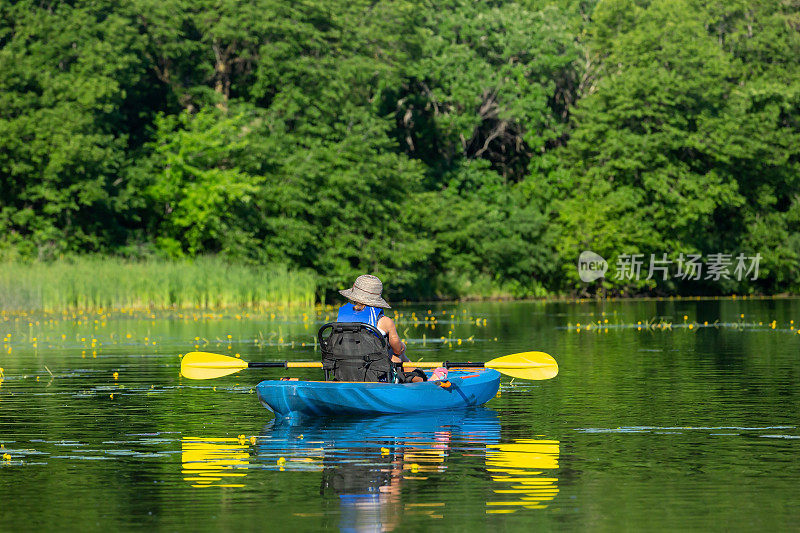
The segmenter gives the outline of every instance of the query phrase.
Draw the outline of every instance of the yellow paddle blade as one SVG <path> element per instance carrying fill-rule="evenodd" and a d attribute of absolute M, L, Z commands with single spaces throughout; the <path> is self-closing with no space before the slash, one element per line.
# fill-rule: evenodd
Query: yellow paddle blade
<path fill-rule="evenodd" d="M 554 358 L 543 352 L 525 352 L 509 355 L 494 359 L 485 363 L 484 367 L 494 369 L 504 374 L 517 378 L 532 380 L 542 380 L 554 378 L 558 373 L 558 366 Z"/>
<path fill-rule="evenodd" d="M 184 377 L 197 380 L 217 378 L 237 372 L 248 367 L 248 363 L 240 359 L 222 355 L 205 352 L 190 352 L 184 356 L 181 362 L 181 373 Z"/>

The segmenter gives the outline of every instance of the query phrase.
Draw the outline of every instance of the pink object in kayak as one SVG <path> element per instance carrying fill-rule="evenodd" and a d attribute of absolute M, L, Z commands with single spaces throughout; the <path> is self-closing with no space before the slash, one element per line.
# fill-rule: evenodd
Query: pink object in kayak
<path fill-rule="evenodd" d="M 448 370 L 444 367 L 438 367 L 432 371 L 432 374 L 430 380 L 434 381 L 439 380 L 446 380 L 448 375 Z"/>

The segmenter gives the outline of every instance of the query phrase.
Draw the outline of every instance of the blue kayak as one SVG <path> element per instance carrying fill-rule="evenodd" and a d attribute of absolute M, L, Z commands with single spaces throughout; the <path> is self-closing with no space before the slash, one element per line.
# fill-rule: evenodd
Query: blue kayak
<path fill-rule="evenodd" d="M 264 406 L 275 413 L 276 417 L 350 415 L 375 415 L 409 413 L 452 409 L 482 405 L 495 396 L 499 388 L 500 373 L 490 369 L 477 369 L 466 371 L 451 370 L 448 375 L 449 386 L 436 381 L 402 384 L 384 383 L 298 381 L 286 381 L 264 380 L 257 385 L 258 398 Z"/>

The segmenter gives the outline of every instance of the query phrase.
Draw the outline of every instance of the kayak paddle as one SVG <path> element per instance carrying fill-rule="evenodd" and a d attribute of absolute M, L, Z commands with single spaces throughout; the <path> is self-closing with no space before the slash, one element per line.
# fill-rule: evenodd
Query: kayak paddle
<path fill-rule="evenodd" d="M 550 355 L 542 352 L 524 352 L 501 357 L 483 363 L 473 362 L 404 362 L 402 366 L 413 368 L 490 368 L 512 377 L 531 380 L 545 380 L 556 376 L 558 372 L 558 365 Z M 249 368 L 322 368 L 322 362 L 248 362 L 237 358 L 206 352 L 189 352 L 181 359 L 181 373 L 184 377 L 197 380 L 210 379 L 225 376 Z"/>

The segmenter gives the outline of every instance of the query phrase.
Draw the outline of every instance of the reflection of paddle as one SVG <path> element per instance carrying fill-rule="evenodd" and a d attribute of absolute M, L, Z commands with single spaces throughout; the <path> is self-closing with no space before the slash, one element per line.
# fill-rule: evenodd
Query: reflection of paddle
<path fill-rule="evenodd" d="M 558 365 L 550 355 L 542 352 L 525 352 L 505 356 L 482 363 L 470 362 L 411 362 L 403 363 L 404 367 L 433 368 L 442 366 L 448 368 L 490 368 L 510 376 L 523 379 L 536 380 L 550 379 L 558 374 Z M 216 378 L 231 374 L 247 368 L 322 368 L 322 362 L 249 362 L 233 357 L 205 352 L 190 352 L 181 360 L 181 374 L 185 377 L 199 380 Z"/>

